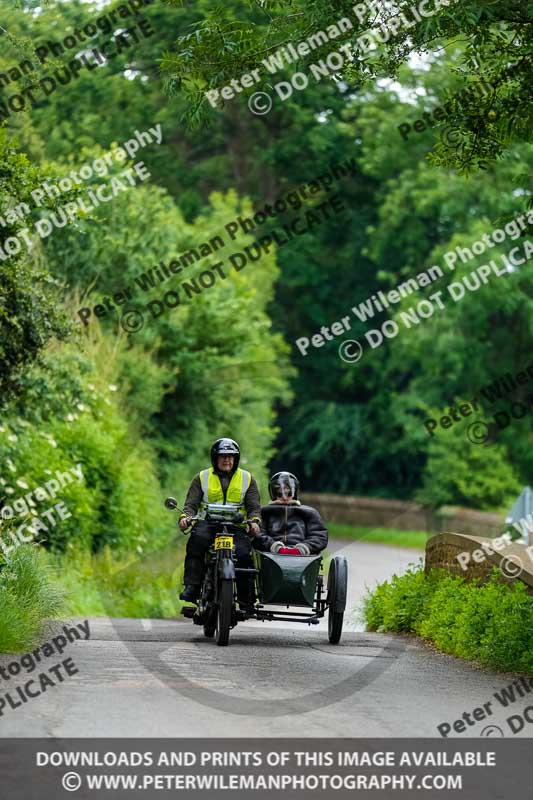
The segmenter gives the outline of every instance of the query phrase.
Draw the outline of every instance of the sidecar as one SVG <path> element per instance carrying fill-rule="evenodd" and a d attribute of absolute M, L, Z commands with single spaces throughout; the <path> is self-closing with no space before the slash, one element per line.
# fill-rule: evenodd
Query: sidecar
<path fill-rule="evenodd" d="M 321 555 L 307 556 L 288 554 L 276 554 L 254 550 L 258 603 L 254 609 L 254 616 L 260 620 L 273 621 L 277 620 L 315 624 L 328 612 L 328 636 L 330 643 L 335 644 L 340 641 L 347 594 L 347 562 L 344 556 L 336 556 L 331 559 L 329 567 L 326 587 L 324 587 L 324 578 Z M 302 607 L 307 611 L 289 611 L 267 608 L 267 606 Z"/>

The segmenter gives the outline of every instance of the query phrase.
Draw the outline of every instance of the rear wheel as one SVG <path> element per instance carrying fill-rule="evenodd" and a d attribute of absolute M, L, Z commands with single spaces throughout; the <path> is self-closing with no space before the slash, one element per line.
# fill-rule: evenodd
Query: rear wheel
<path fill-rule="evenodd" d="M 337 556 L 331 560 L 328 576 L 328 602 L 329 606 L 328 619 L 328 636 L 330 643 L 337 644 L 340 640 L 342 634 L 344 611 L 346 603 L 347 583 L 347 562 L 345 558 L 341 556 Z"/>
<path fill-rule="evenodd" d="M 233 582 L 229 580 L 222 580 L 220 584 L 216 622 L 216 643 L 220 646 L 226 646 L 229 641 L 229 636 L 232 616 L 233 596 Z"/>

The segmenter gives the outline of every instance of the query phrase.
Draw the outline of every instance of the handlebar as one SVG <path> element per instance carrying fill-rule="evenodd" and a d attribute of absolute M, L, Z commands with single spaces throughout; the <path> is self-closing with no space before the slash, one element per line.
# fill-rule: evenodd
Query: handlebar
<path fill-rule="evenodd" d="M 228 525 L 233 525 L 244 524 L 248 526 L 257 520 L 245 519 L 240 512 L 236 513 L 231 516 L 220 514 L 206 512 L 205 522 L 210 523 L 216 523 Z M 170 497 L 165 500 L 165 507 L 171 510 L 177 510 L 184 514 L 183 509 L 180 509 L 175 499 Z M 191 523 L 202 519 L 197 515 L 191 517 L 187 516 L 188 528 Z"/>

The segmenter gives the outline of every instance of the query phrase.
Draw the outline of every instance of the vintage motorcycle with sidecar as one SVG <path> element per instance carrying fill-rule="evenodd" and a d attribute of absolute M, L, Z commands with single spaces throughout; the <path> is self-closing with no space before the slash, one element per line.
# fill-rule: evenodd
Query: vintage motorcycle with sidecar
<path fill-rule="evenodd" d="M 204 635 L 209 638 L 215 637 L 217 645 L 228 645 L 230 630 L 239 623 L 251 618 L 263 621 L 285 621 L 315 624 L 328 612 L 328 637 L 330 643 L 337 644 L 341 638 L 347 593 L 347 562 L 344 556 L 335 556 L 330 560 L 326 590 L 324 586 L 323 562 L 322 555 L 304 556 L 289 546 L 277 553 L 254 551 L 254 569 L 237 567 L 234 544 L 235 526 L 247 523 L 242 514 L 223 504 L 208 504 L 204 520 L 213 526 L 213 541 L 206 555 L 206 568 L 197 607 L 185 606 L 182 613 L 197 625 L 203 626 Z M 251 586 L 250 597 L 257 596 L 257 601 L 251 600 L 247 606 L 237 600 L 236 573 L 247 573 Z M 268 606 L 302 607 L 308 611 L 283 611 Z M 172 510 L 178 509 L 177 501 L 171 497 L 166 499 L 165 506 Z"/>

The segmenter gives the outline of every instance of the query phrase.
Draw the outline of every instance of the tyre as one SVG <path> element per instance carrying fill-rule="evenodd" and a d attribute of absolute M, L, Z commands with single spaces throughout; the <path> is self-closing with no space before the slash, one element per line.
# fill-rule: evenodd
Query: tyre
<path fill-rule="evenodd" d="M 341 639 L 343 624 L 344 612 L 346 604 L 347 586 L 347 562 L 345 557 L 341 556 L 336 556 L 331 561 L 328 576 L 328 603 L 329 607 L 328 618 L 328 636 L 330 644 L 337 644 Z"/>
<path fill-rule="evenodd" d="M 344 613 L 336 612 L 330 607 L 328 614 L 328 636 L 330 644 L 336 644 L 340 641 L 342 633 L 343 621 Z"/>
<path fill-rule="evenodd" d="M 221 580 L 220 587 L 216 620 L 216 643 L 220 646 L 226 646 L 229 641 L 229 636 L 232 616 L 233 598 L 233 582 L 229 580 Z"/>

